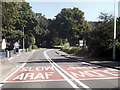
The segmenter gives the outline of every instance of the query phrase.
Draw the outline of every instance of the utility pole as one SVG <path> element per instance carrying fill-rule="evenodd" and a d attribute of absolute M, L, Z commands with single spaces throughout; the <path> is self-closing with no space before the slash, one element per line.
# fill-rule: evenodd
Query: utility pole
<path fill-rule="evenodd" d="M 2 51 L 2 1 L 0 1 L 0 52 Z M 0 59 L 2 55 L 1 56 L 1 52 L 0 55 Z"/>
<path fill-rule="evenodd" d="M 25 49 L 25 48 L 24 45 L 25 47 L 24 38 L 24 25 L 23 27 L 23 53 Z"/>
<path fill-rule="evenodd" d="M 113 45 L 113 60 L 117 59 L 116 58 L 116 0 L 114 0 L 114 32 Z"/>

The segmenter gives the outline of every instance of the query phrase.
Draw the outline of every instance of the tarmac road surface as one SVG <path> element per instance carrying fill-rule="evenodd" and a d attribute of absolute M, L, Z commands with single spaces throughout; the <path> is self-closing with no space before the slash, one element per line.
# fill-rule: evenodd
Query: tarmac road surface
<path fill-rule="evenodd" d="M 21 60 L 16 59 L 12 61 L 12 62 L 16 64 L 20 63 L 21 65 L 15 70 L 11 73 L 7 79 L 3 80 L 2 84 L 1 85 L 2 90 L 24 90 L 28 89 L 31 90 L 36 89 L 40 90 L 44 89 L 53 90 L 59 89 L 63 89 L 68 90 L 66 89 L 72 90 L 76 90 L 74 89 L 80 90 L 84 90 L 88 89 L 91 90 L 102 89 L 106 90 L 109 89 L 114 90 L 112 89 L 117 90 L 120 88 L 119 85 L 120 72 L 119 70 L 103 66 L 87 63 L 82 60 L 78 59 L 69 58 L 64 55 L 60 55 L 56 52 L 59 52 L 59 49 L 41 49 L 33 52 L 29 58 L 24 60 L 25 59 Z M 25 54 L 20 57 L 20 58 L 29 57 Z M 70 54 L 69 57 L 71 56 L 72 57 Z"/>

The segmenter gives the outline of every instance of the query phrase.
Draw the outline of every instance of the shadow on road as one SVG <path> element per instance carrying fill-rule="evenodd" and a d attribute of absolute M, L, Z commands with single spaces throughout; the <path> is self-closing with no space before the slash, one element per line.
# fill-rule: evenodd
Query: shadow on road
<path fill-rule="evenodd" d="M 78 61 L 79 62 L 80 61 L 88 63 L 95 65 L 99 65 L 104 67 L 108 67 L 120 70 L 120 62 L 118 61 L 105 60 L 101 59 L 93 59 L 80 57 L 73 55 L 68 56 L 70 55 L 60 55 L 63 56 L 66 58 L 70 59 L 74 59 Z"/>

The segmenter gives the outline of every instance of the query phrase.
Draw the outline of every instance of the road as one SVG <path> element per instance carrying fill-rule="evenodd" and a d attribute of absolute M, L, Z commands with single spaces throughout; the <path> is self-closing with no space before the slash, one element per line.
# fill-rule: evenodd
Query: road
<path fill-rule="evenodd" d="M 88 89 L 91 90 L 102 89 L 107 90 L 105 89 L 118 90 L 119 88 L 119 83 L 118 81 L 120 77 L 119 73 L 120 71 L 119 71 L 116 69 L 106 67 L 95 65 L 88 63 L 86 63 L 78 59 L 73 59 L 65 57 L 65 55 L 62 56 L 57 53 L 60 50 L 56 49 L 42 49 L 34 51 L 31 55 L 29 55 L 25 54 L 20 57 L 25 59 L 15 59 L 11 62 L 17 65 L 20 65 L 14 72 L 9 75 L 7 79 L 3 80 L 3 82 L 1 86 L 2 90 L 26 90 L 27 88 L 30 90 L 36 89 L 40 90 L 38 89 L 52 90 L 60 89 L 71 90 L 84 90 Z M 23 57 L 29 57 L 28 59 Z"/>

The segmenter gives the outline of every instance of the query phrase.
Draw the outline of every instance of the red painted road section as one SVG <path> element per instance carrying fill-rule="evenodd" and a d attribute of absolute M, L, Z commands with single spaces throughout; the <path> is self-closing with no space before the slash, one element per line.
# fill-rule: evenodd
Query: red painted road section
<path fill-rule="evenodd" d="M 51 80 L 64 80 L 62 76 L 51 66 L 47 66 L 49 67 L 24 67 L 19 70 L 12 76 L 6 81 L 8 82 L 12 82 L 29 81 L 27 82 L 32 81 L 43 81 L 48 80 L 46 81 Z M 113 69 L 103 67 L 95 66 L 59 66 L 62 68 L 77 79 L 83 80 L 90 79 L 110 78 L 119 78 L 120 76 L 120 71 Z"/>
<path fill-rule="evenodd" d="M 113 78 L 119 78 L 120 76 L 120 71 L 119 71 L 115 69 L 108 68 L 97 66 L 61 66 L 61 68 L 62 68 L 67 71 L 67 72 L 73 76 L 77 79 L 83 80 L 88 79 L 98 79 Z"/>
<path fill-rule="evenodd" d="M 18 81 L 16 82 L 21 81 L 39 81 L 43 80 L 41 81 L 46 80 L 63 80 L 63 76 L 62 78 L 61 76 L 53 67 L 49 66 L 50 67 L 24 67 L 19 70 L 11 77 L 6 81 L 9 82 L 13 82 Z"/>

